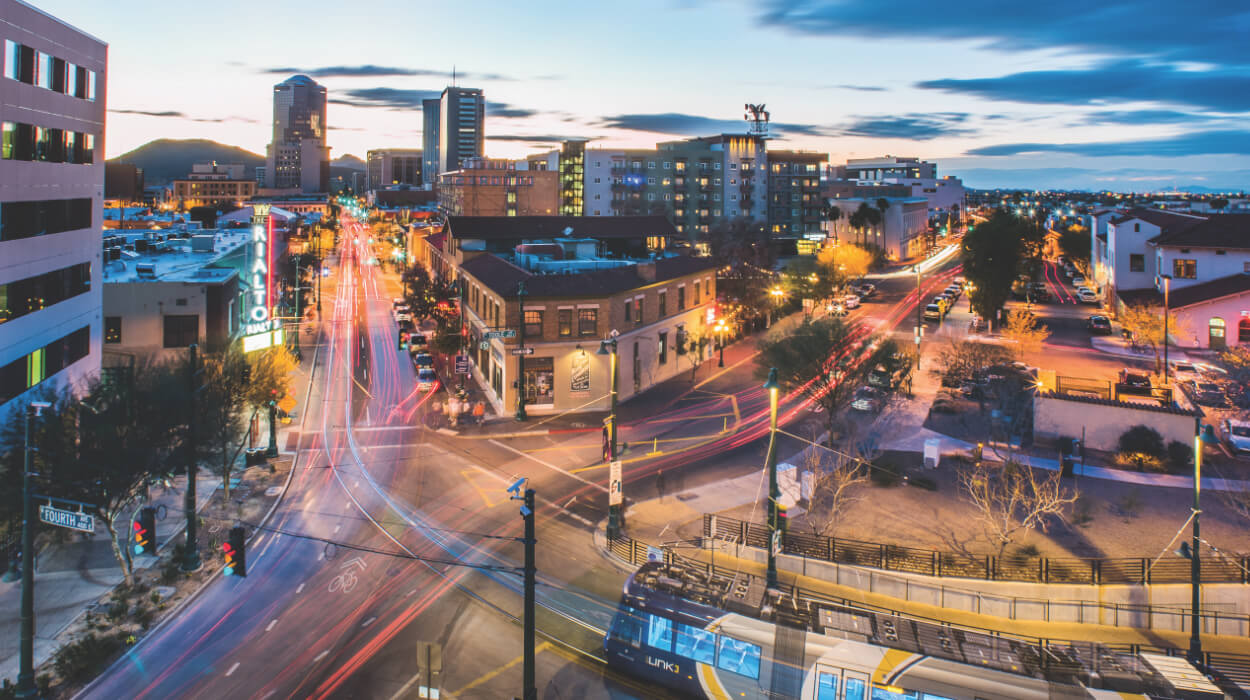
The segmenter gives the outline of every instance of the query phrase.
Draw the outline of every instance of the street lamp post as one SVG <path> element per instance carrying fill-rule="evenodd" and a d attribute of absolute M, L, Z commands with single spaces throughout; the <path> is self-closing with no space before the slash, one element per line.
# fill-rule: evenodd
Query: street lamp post
<path fill-rule="evenodd" d="M 719 341 L 719 356 L 718 367 L 724 368 L 724 359 L 725 333 L 727 329 L 723 318 L 718 320 L 715 329 L 718 335 Z"/>
<path fill-rule="evenodd" d="M 778 518 L 780 490 L 778 485 L 776 463 L 777 455 L 778 401 L 779 385 L 777 379 L 777 368 L 771 368 L 764 386 L 769 393 L 770 419 L 770 438 L 766 455 L 766 465 L 769 483 L 768 520 L 770 535 L 767 563 L 767 587 L 775 587 L 778 582 L 776 559 L 780 546 L 780 534 Z"/>
<path fill-rule="evenodd" d="M 769 309 L 768 323 L 766 327 L 771 327 L 773 313 L 776 307 L 779 306 L 781 298 L 785 294 L 779 287 L 775 286 L 769 291 L 773 299 L 773 304 Z"/>
<path fill-rule="evenodd" d="M 37 696 L 33 665 L 34 607 L 33 594 L 34 548 L 33 544 L 34 530 L 30 484 L 32 473 L 32 450 L 30 446 L 30 431 L 32 419 L 41 415 L 43 409 L 49 408 L 51 404 L 44 402 L 32 402 L 26 406 L 24 432 L 24 458 L 22 484 L 22 506 L 23 518 L 21 560 L 20 626 L 19 671 L 16 694 L 20 698 L 28 698 Z"/>
<path fill-rule="evenodd" d="M 1199 551 L 1200 543 L 1200 512 L 1201 467 L 1203 448 L 1205 444 L 1219 444 L 1211 426 L 1202 427 L 1199 419 L 1196 419 L 1196 433 L 1194 441 L 1193 514 L 1192 527 L 1192 535 L 1190 547 L 1191 571 L 1191 633 L 1187 659 L 1201 669 L 1203 662 L 1203 655 L 1200 634 L 1201 567 Z"/>
<path fill-rule="evenodd" d="M 1170 310 L 1170 282 L 1172 278 L 1170 275 L 1160 275 L 1164 284 L 1164 299 L 1165 311 L 1163 317 L 1164 324 L 1163 341 L 1164 360 L 1163 373 L 1164 386 L 1170 386 L 1169 377 L 1169 364 L 1168 355 L 1169 337 L 1168 318 Z"/>
<path fill-rule="evenodd" d="M 526 291 L 524 280 L 518 284 L 517 292 L 519 313 L 518 346 L 521 352 L 517 355 L 518 359 L 517 393 L 515 419 L 518 422 L 527 420 L 528 416 L 525 409 L 525 382 L 524 359 L 525 322 L 524 299 Z"/>
<path fill-rule="evenodd" d="M 597 355 L 610 355 L 610 413 L 608 418 L 606 448 L 606 460 L 609 464 L 616 459 L 618 449 L 617 434 L 618 372 L 618 342 L 614 334 L 601 342 Z M 609 518 L 607 528 L 607 535 L 609 539 L 617 538 L 624 526 L 623 519 L 622 504 L 614 504 L 611 493 L 614 485 L 609 483 Z M 623 502 L 623 482 L 622 484 L 622 498 Z"/>

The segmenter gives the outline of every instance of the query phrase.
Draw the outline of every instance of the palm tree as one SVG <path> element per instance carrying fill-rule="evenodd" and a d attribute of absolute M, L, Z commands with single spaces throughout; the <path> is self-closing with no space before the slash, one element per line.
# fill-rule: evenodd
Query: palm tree
<path fill-rule="evenodd" d="M 875 218 L 874 223 L 879 225 L 883 223 L 886 213 L 890 206 L 889 200 L 883 197 L 876 199 L 876 209 L 879 214 Z M 883 235 L 883 230 L 882 231 L 879 226 L 879 237 L 878 244 L 880 244 L 880 235 Z"/>
<path fill-rule="evenodd" d="M 869 222 L 870 212 L 874 210 L 865 202 L 861 202 L 859 206 L 854 213 L 852 213 L 848 219 L 850 226 L 861 233 L 861 238 L 860 243 L 863 244 L 863 232 Z"/>
<path fill-rule="evenodd" d="M 840 208 L 833 203 L 833 200 L 827 200 L 822 210 L 822 214 L 825 219 L 830 222 L 830 229 L 832 233 L 837 222 L 842 216 L 842 212 Z"/>

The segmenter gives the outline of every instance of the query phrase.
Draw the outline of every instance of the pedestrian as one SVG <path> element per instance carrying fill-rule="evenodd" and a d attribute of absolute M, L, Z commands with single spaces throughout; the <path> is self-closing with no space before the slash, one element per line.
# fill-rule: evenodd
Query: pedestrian
<path fill-rule="evenodd" d="M 478 400 L 474 406 L 473 410 L 473 414 L 476 424 L 480 427 L 483 425 L 485 412 L 484 401 Z"/>

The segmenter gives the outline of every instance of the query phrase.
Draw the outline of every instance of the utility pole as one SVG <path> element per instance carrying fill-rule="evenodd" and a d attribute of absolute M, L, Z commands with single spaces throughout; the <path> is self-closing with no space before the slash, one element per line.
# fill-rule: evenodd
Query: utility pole
<path fill-rule="evenodd" d="M 616 460 L 618 454 L 617 423 L 618 381 L 618 341 L 614 335 L 602 341 L 597 355 L 610 355 L 610 412 L 605 430 L 607 431 L 606 450 L 606 461 L 610 464 Z M 614 498 L 614 491 L 617 485 L 613 482 L 611 465 L 609 475 L 609 518 L 607 528 L 607 535 L 609 539 L 617 538 L 623 528 L 623 483 L 623 475 L 621 479 L 621 494 L 619 498 Z"/>
<path fill-rule="evenodd" d="M 1196 432 L 1194 443 L 1193 514 L 1191 541 L 1189 552 L 1191 563 L 1191 632 L 1187 659 L 1198 668 L 1203 668 L 1204 660 L 1200 635 L 1201 620 L 1200 607 L 1201 600 L 1200 527 L 1200 501 L 1202 453 L 1205 444 L 1219 445 L 1219 441 L 1210 425 L 1202 427 L 1200 418 L 1195 418 Z"/>
<path fill-rule="evenodd" d="M 189 411 L 187 425 L 187 483 L 184 501 L 184 510 L 186 523 L 184 557 L 182 569 L 188 572 L 197 570 L 202 565 L 198 554 L 197 535 L 196 482 L 197 475 L 195 421 L 195 397 L 198 392 L 197 381 L 197 345 L 192 343 L 189 347 L 188 390 Z"/>
<path fill-rule="evenodd" d="M 524 421 L 528 418 L 525 408 L 525 393 L 526 385 L 524 365 L 525 315 L 523 303 L 527 291 L 523 280 L 518 285 L 517 291 L 519 315 L 518 344 L 521 354 L 517 354 L 517 368 L 518 366 L 516 409 L 515 421 Z"/>
<path fill-rule="evenodd" d="M 269 439 L 265 454 L 266 458 L 276 458 L 279 454 L 277 445 L 276 430 L 276 422 L 277 404 L 276 400 L 272 399 L 268 402 L 269 426 Z"/>
<path fill-rule="evenodd" d="M 19 667 L 16 696 L 20 698 L 37 697 L 33 665 L 34 608 L 33 603 L 33 574 L 35 565 L 33 540 L 34 536 L 33 510 L 30 489 L 30 479 L 32 475 L 32 449 L 30 445 L 30 431 L 32 418 L 41 415 L 42 410 L 51 406 L 45 402 L 32 402 L 26 406 L 24 430 L 24 453 L 22 499 L 23 522 L 21 560 L 21 593 Z"/>
<path fill-rule="evenodd" d="M 507 489 L 511 500 L 523 500 L 519 511 L 524 521 L 524 600 L 523 623 L 524 628 L 523 651 L 523 700 L 538 700 L 535 675 L 535 599 L 536 574 L 535 551 L 536 540 L 535 529 L 535 489 L 526 488 L 528 478 L 520 478 Z"/>
<path fill-rule="evenodd" d="M 779 548 L 781 535 L 778 520 L 780 490 L 778 484 L 776 464 L 777 456 L 778 406 L 778 395 L 780 386 L 777 380 L 777 368 L 771 368 L 766 382 L 763 387 L 769 392 L 770 418 L 770 437 L 766 457 L 766 466 L 769 484 L 768 519 L 770 534 L 767 562 L 767 585 L 771 588 L 777 586 L 778 580 L 776 558 Z"/>

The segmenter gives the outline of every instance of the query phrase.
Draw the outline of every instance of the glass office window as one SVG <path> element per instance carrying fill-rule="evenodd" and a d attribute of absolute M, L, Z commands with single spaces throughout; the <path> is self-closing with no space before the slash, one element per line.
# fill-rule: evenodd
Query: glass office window
<path fill-rule="evenodd" d="M 917 691 L 909 691 L 897 688 L 878 685 L 874 685 L 872 689 L 871 700 L 917 700 Z"/>

